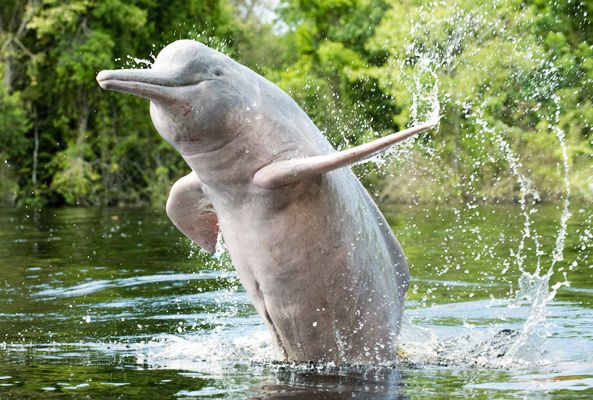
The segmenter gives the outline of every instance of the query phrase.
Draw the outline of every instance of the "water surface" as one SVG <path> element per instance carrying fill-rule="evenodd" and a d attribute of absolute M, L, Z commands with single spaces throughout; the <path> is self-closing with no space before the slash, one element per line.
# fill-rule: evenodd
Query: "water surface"
<path fill-rule="evenodd" d="M 78 209 L 0 210 L 0 398 L 8 398 L 274 398 L 450 398 L 590 398 L 593 394 L 593 258 L 591 250 L 591 206 L 573 206 L 563 260 L 555 265 L 550 282 L 567 282 L 539 314 L 534 328 L 509 359 L 491 350 L 492 338 L 501 331 L 522 332 L 526 320 L 534 315 L 529 306 L 534 300 L 515 301 L 521 270 L 515 254 L 522 238 L 522 216 L 517 206 L 384 206 L 384 210 L 409 259 L 412 279 L 400 349 L 402 360 L 398 366 L 344 367 L 313 365 L 287 365 L 275 362 L 268 335 L 223 254 L 218 260 L 202 256 L 172 226 L 160 209 Z M 542 249 L 536 250 L 532 238 L 524 239 L 522 269 L 532 273 L 539 263 L 544 273 L 549 267 L 558 229 L 560 206 L 541 206 L 532 219 Z M 501 347 L 508 350 L 516 339 L 503 337 Z"/>

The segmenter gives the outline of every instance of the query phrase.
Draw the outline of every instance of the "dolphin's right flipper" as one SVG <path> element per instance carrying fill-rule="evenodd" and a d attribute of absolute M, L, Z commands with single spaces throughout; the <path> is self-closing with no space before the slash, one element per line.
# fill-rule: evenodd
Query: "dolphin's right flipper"
<path fill-rule="evenodd" d="M 186 236 L 206 251 L 210 253 L 214 252 L 216 247 L 218 232 L 218 218 L 211 203 L 203 193 L 202 186 L 196 174 L 192 172 L 178 180 L 171 189 L 166 205 L 166 211 L 168 216 L 176 227 Z"/>
<path fill-rule="evenodd" d="M 435 123 L 427 123 L 398 132 L 352 148 L 340 152 L 297 159 L 278 161 L 265 166 L 256 172 L 253 178 L 253 184 L 269 189 L 272 189 L 296 182 L 311 176 L 331 171 L 335 169 L 351 165 L 359 161 L 369 158 L 414 135 L 427 130 L 436 125 Z"/>

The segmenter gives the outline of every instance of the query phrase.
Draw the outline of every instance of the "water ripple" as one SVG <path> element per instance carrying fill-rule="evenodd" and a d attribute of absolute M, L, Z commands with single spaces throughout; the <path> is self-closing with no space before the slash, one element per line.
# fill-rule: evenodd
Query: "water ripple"
<path fill-rule="evenodd" d="M 63 287 L 49 288 L 33 294 L 34 297 L 57 298 L 79 297 L 95 293 L 110 288 L 115 288 L 130 287 L 147 284 L 167 282 L 205 280 L 231 278 L 236 277 L 234 273 L 223 271 L 203 271 L 198 273 L 178 274 L 159 274 L 107 280 L 94 280 L 67 287 Z"/>

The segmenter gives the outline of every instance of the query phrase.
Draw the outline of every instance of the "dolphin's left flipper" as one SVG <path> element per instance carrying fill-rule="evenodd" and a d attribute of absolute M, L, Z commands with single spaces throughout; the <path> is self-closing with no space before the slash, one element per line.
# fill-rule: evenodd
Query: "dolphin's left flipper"
<path fill-rule="evenodd" d="M 218 218 L 211 203 L 202 190 L 202 186 L 196 174 L 192 172 L 178 180 L 171 189 L 166 205 L 166 210 L 167 214 L 173 223 L 181 232 L 207 252 L 212 253 L 215 251 L 218 233 Z"/>
<path fill-rule="evenodd" d="M 253 178 L 253 183 L 261 187 L 272 189 L 296 182 L 313 175 L 320 174 L 355 163 L 373 156 L 406 139 L 414 135 L 427 130 L 436 125 L 435 123 L 428 123 L 404 130 L 346 150 L 329 154 L 275 162 L 265 166 L 256 172 Z"/>

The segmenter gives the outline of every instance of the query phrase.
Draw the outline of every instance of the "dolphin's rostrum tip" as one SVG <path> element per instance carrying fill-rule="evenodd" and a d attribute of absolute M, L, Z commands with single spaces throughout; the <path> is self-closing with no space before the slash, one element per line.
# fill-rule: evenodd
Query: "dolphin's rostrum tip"
<path fill-rule="evenodd" d="M 107 83 L 109 70 L 102 70 L 97 74 L 96 79 L 100 87 L 104 89 L 107 89 Z"/>

